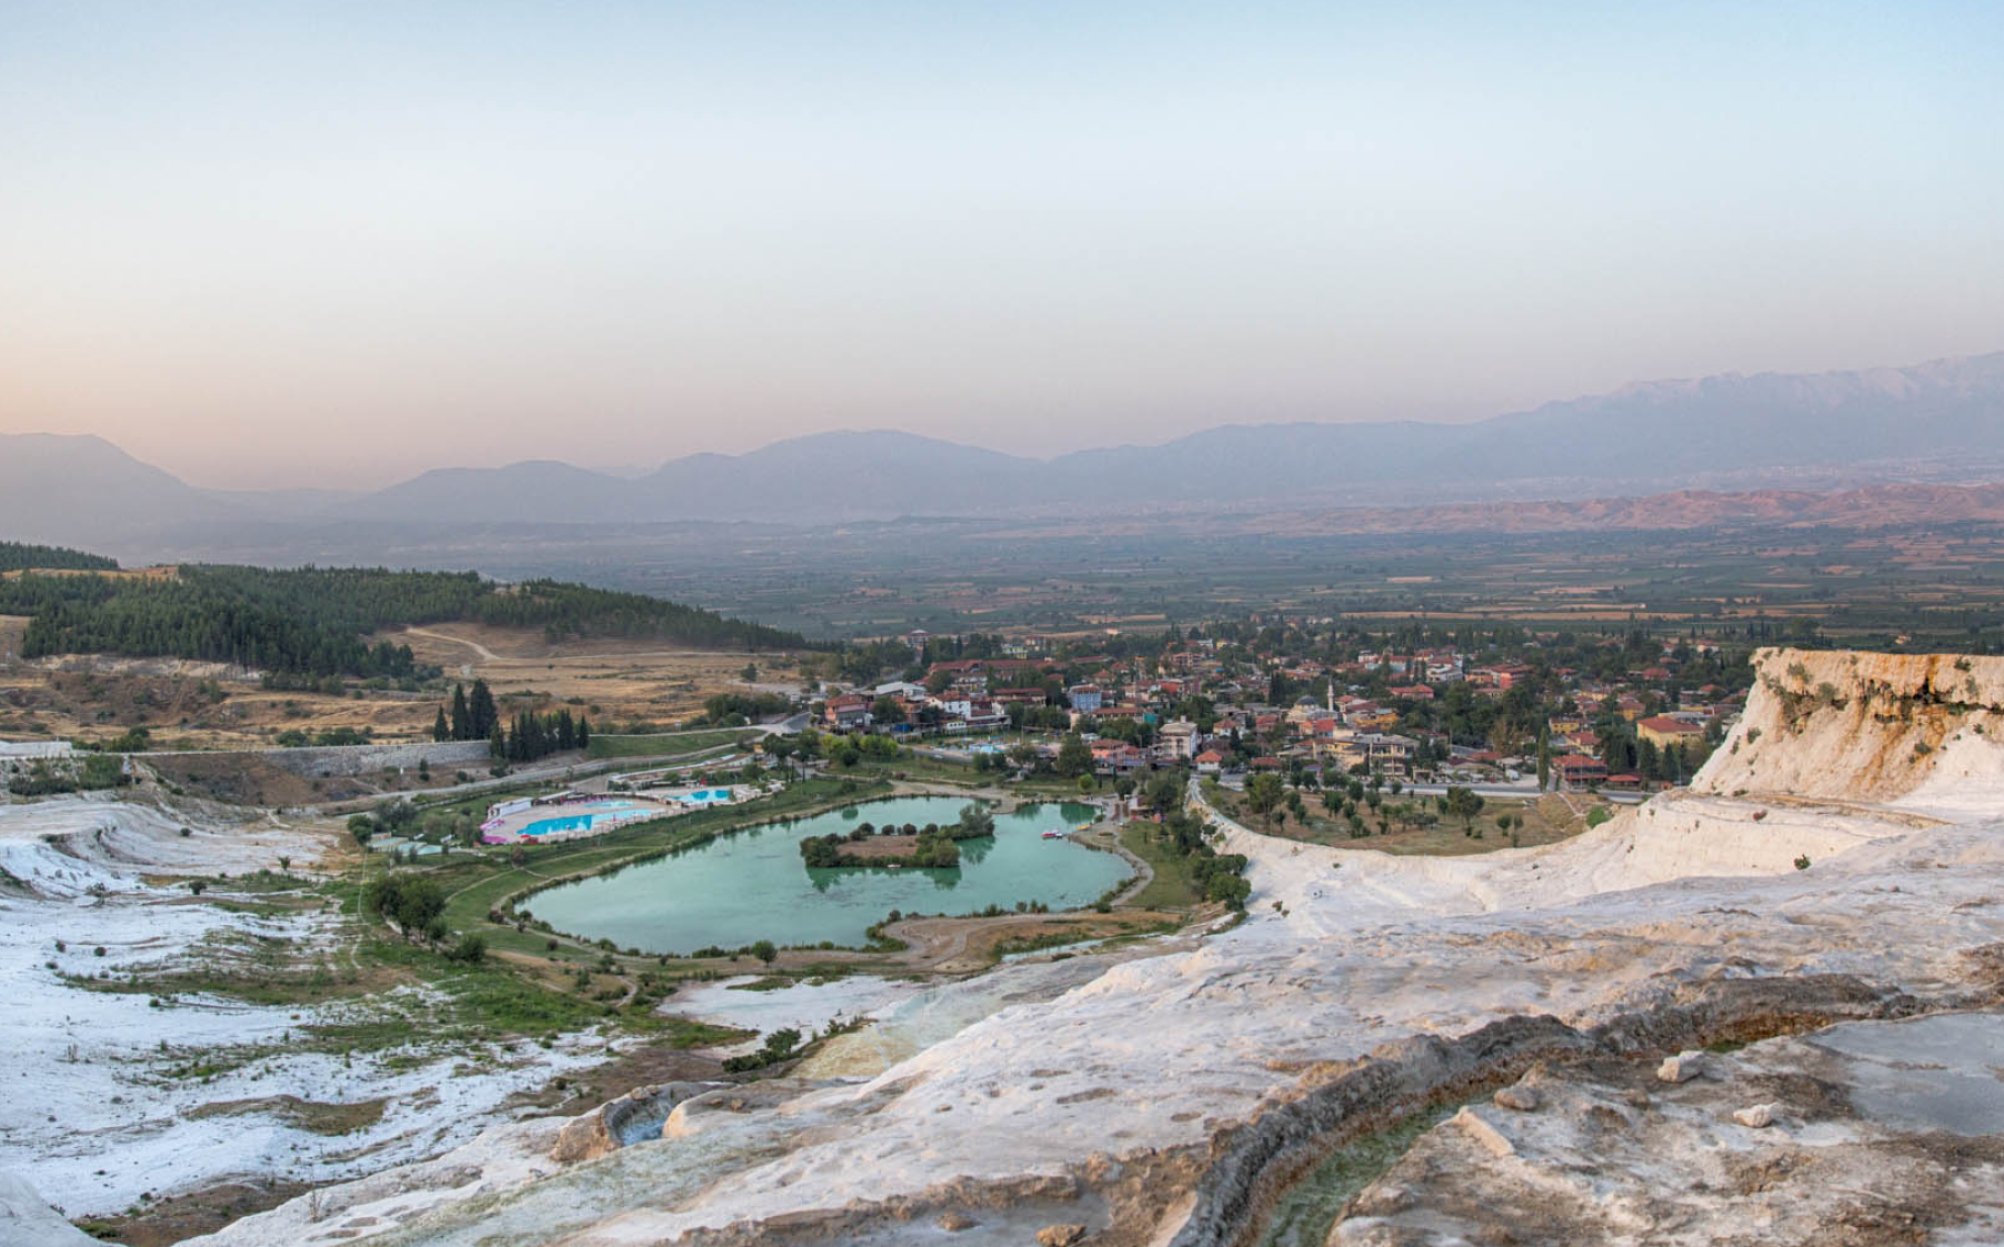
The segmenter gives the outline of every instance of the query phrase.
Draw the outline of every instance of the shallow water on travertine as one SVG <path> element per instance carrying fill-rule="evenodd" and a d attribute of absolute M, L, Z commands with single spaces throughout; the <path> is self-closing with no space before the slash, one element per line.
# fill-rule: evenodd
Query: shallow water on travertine
<path fill-rule="evenodd" d="M 966 800 L 924 796 L 869 802 L 809 818 L 738 832 L 682 853 L 531 897 L 526 908 L 562 931 L 653 952 L 686 953 L 711 944 L 731 949 L 765 938 L 780 944 L 862 945 L 869 927 L 890 913 L 977 913 L 992 904 L 1011 910 L 1018 902 L 1041 902 L 1056 910 L 1089 904 L 1130 872 L 1119 856 L 1040 836 L 1044 830 L 1069 829 L 1093 816 L 1092 807 L 1072 803 L 1029 806 L 997 818 L 995 837 L 961 842 L 962 866 L 957 870 L 863 868 L 807 869 L 797 847 L 805 836 L 845 833 L 862 822 L 925 825 L 955 821 Z"/>
<path fill-rule="evenodd" d="M 1912 1129 L 1938 1129 L 1970 1137 L 1997 1133 L 2004 1116 L 2004 1031 L 1989 1014 L 1935 1016 L 1902 1023 L 1835 1027 L 1808 1040 L 1811 1044 L 1871 1068 L 1860 1073 L 1851 1095 L 1853 1106 L 1869 1119 Z"/>

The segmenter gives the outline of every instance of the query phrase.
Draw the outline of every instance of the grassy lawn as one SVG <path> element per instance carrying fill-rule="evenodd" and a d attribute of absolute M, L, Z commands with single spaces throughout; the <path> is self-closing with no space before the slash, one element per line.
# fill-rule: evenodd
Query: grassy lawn
<path fill-rule="evenodd" d="M 913 781 L 951 784 L 972 787 L 981 787 L 998 782 L 999 775 L 977 772 L 971 764 L 914 755 L 885 760 L 866 759 L 847 772 L 838 765 L 831 764 L 828 773 L 862 775 L 888 779 L 894 774 L 901 774 Z"/>
<path fill-rule="evenodd" d="M 1190 910 L 1199 903 L 1200 893 L 1192 877 L 1190 856 L 1175 853 L 1157 838 L 1162 830 L 1158 825 L 1146 822 L 1129 822 L 1120 829 L 1120 844 L 1147 863 L 1154 872 L 1153 880 L 1129 903 L 1134 907 L 1151 910 Z"/>
<path fill-rule="evenodd" d="M 1105 781 L 1091 794 L 1081 794 L 1076 780 L 1053 775 L 1042 775 L 1019 781 L 1005 781 L 1001 771 L 978 771 L 972 763 L 925 756 L 914 755 L 885 760 L 866 759 L 846 773 L 839 766 L 831 767 L 830 774 L 868 775 L 887 778 L 899 773 L 910 781 L 949 784 L 974 788 L 994 788 L 1031 795 L 1058 797 L 1074 800 L 1111 793 L 1111 781 Z"/>
<path fill-rule="evenodd" d="M 738 744 L 757 735 L 740 729 L 719 730 L 649 735 L 617 736 L 593 735 L 585 755 L 591 759 L 644 758 L 672 759 Z"/>

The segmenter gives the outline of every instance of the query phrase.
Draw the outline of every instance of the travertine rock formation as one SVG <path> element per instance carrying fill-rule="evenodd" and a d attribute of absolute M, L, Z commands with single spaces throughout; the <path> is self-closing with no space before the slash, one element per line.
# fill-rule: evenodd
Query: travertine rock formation
<path fill-rule="evenodd" d="M 2004 697 L 2004 662 L 1768 652 L 1745 720 L 1691 793 L 1660 798 L 1568 843 L 1459 859 L 1417 859 L 1280 842 L 1228 825 L 1228 846 L 1254 860 L 1249 920 L 1160 957 L 1042 967 L 1020 964 L 925 995 L 928 1016 L 954 1018 L 925 1048 L 874 1077 L 760 1090 L 735 1110 L 706 1098 L 678 1108 L 687 1127 L 556 1168 L 529 1125 L 503 1127 L 438 1160 L 329 1190 L 228 1227 L 211 1244 L 661 1244 L 916 1243 L 946 1236 L 959 1244 L 1023 1244 L 1049 1226 L 1079 1226 L 1093 1245 L 1249 1243 L 1293 1180 L 1426 1106 L 1468 1103 L 1460 1127 L 1440 1126 L 1334 1224 L 1335 1242 L 1713 1242 L 1734 1190 L 1763 1196 L 1761 1216 L 1794 1233 L 1862 1225 L 1890 1200 L 1943 1241 L 1980 1241 L 1988 1143 L 1919 1156 L 1865 1112 L 1856 1123 L 1818 1099 L 1811 1082 L 1868 1093 L 1886 1080 L 1852 1062 L 1841 1079 L 1803 1055 L 1817 1028 L 1955 1013 L 1982 1029 L 2004 985 L 2004 738 L 1991 726 Z M 1781 1035 L 1805 1036 L 1705 1058 L 1707 1077 L 1658 1082 L 1664 1057 Z M 1533 1109 L 1499 1109 L 1488 1097 L 1521 1079 Z M 1787 1166 L 1832 1163 L 1833 1182 L 1786 1182 Z M 1762 1130 L 1734 1122 L 1733 1112 L 1771 1102 L 1777 1122 Z M 1768 1168 L 1738 1140 L 1801 1151 Z M 1830 1127 L 1853 1152 L 1815 1152 Z"/>

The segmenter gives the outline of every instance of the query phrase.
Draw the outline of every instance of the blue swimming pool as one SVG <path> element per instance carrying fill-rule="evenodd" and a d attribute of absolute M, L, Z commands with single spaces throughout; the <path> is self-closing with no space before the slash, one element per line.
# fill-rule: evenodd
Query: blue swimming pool
<path fill-rule="evenodd" d="M 634 801 L 591 802 L 592 812 L 538 819 L 520 829 L 518 835 L 533 837 L 565 832 L 593 830 L 595 820 L 604 819 L 614 824 L 631 818 L 635 812 L 651 812 L 656 808 Z"/>
<path fill-rule="evenodd" d="M 698 790 L 684 795 L 680 799 L 689 803 L 702 804 L 726 802 L 730 801 L 734 795 L 730 789 L 720 789 Z"/>

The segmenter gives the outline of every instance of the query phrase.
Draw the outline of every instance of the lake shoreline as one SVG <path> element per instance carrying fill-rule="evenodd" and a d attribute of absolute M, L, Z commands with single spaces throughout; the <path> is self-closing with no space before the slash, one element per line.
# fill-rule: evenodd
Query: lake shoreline
<path fill-rule="evenodd" d="M 955 867 L 856 865 L 805 867 L 797 850 L 801 837 L 847 836 L 872 813 L 891 826 L 949 823 L 974 796 L 872 797 L 816 814 L 736 828 L 645 862 L 624 863 L 580 880 L 557 881 L 536 893 L 540 902 L 529 916 L 575 938 L 655 955 L 684 956 L 700 951 L 747 947 L 762 938 L 784 948 L 837 952 L 886 951 L 874 931 L 892 914 L 938 913 L 943 918 L 976 917 L 1032 906 L 1053 911 L 1091 908 L 1131 884 L 1132 862 L 1070 834 L 1076 824 L 1103 816 L 1099 808 L 1078 802 L 1028 802 L 997 818 L 995 834 L 958 840 L 965 856 Z M 1067 835 L 1045 838 L 1042 831 L 1061 827 Z"/>

